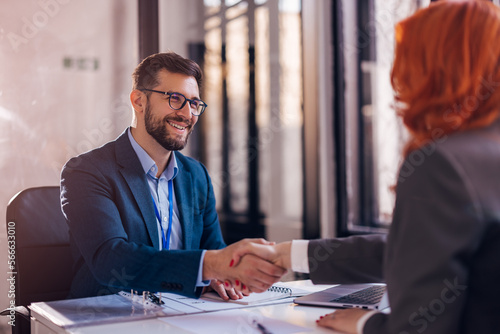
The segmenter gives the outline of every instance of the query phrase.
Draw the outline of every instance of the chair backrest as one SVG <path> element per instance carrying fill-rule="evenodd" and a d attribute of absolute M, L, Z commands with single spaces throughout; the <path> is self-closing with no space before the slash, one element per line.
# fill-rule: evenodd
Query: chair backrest
<path fill-rule="evenodd" d="M 16 305 L 26 306 L 33 302 L 65 299 L 69 293 L 72 277 L 72 269 L 73 263 L 69 243 L 69 230 L 61 210 L 60 201 L 60 188 L 56 186 L 28 188 L 15 195 L 10 201 L 7 208 L 7 236 L 15 235 L 15 287 Z"/>

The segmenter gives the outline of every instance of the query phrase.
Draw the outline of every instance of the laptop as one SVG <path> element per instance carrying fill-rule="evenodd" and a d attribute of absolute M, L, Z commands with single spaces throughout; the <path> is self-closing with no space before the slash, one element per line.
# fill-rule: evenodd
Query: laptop
<path fill-rule="evenodd" d="M 390 306 L 389 305 L 385 284 L 379 284 L 372 283 L 368 284 L 341 284 L 324 290 L 300 297 L 294 299 L 294 302 L 300 305 L 319 306 L 342 308 L 358 308 L 376 310 L 381 310 Z"/>

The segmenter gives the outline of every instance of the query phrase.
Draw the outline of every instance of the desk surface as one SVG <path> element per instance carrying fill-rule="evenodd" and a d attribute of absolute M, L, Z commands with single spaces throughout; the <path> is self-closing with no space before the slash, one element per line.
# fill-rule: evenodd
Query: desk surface
<path fill-rule="evenodd" d="M 238 309 L 241 315 L 248 315 L 247 320 L 265 317 L 281 321 L 298 326 L 304 327 L 305 331 L 294 331 L 294 333 L 325 333 L 334 334 L 335 332 L 317 326 L 316 321 L 319 317 L 335 310 L 330 308 L 302 306 L 291 303 L 261 306 L 254 306 L 246 308 Z M 126 334 L 149 333 L 192 333 L 192 332 L 174 325 L 167 322 L 169 317 L 163 319 L 161 318 L 133 321 L 126 321 L 118 323 L 94 325 L 68 329 L 65 333 L 82 334 L 106 334 L 115 333 Z M 315 292 L 326 288 L 330 285 L 314 285 L 309 281 L 295 281 L 286 283 Z M 246 328 L 242 329 L 233 318 L 224 327 L 225 333 L 237 333 L 248 334 L 252 333 Z M 32 319 L 32 333 L 38 334 L 51 333 L 43 330 L 37 321 Z M 197 321 L 196 314 L 190 315 L 183 315 L 182 320 L 190 320 Z M 206 313 L 207 317 L 211 314 L 217 313 L 221 315 L 226 311 L 218 311 L 216 312 Z M 258 333 L 258 331 L 254 331 L 253 333 Z"/>
<path fill-rule="evenodd" d="M 308 330 L 295 333 L 325 333 L 334 334 L 334 332 L 317 326 L 316 321 L 320 316 L 330 312 L 332 310 L 325 308 L 301 306 L 293 304 L 278 304 L 269 306 L 245 308 L 241 310 L 249 313 L 249 317 L 253 314 L 262 315 L 290 323 L 307 328 Z M 93 326 L 88 326 L 70 330 L 68 333 L 81 334 L 106 334 L 115 333 L 126 334 L 149 333 L 186 333 L 193 334 L 191 332 L 172 325 L 159 319 L 152 319 L 133 322 L 126 322 Z M 227 333 L 234 333 L 243 332 L 238 330 L 238 326 L 227 326 Z M 191 317 L 194 315 L 184 315 L 183 317 Z M 228 312 L 226 311 L 217 311 L 220 312 Z"/>

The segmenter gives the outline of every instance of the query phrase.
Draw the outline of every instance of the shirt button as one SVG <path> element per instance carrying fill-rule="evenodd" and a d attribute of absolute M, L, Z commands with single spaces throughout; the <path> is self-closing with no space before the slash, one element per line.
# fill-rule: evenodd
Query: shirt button
<path fill-rule="evenodd" d="M 166 222 L 167 221 L 167 217 L 164 217 L 163 220 L 164 221 Z"/>

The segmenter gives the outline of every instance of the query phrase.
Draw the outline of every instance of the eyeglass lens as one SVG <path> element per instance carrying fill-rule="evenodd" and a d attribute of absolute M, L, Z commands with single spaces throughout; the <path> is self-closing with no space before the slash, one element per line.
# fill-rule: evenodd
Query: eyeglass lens
<path fill-rule="evenodd" d="M 187 100 L 182 94 L 176 93 L 171 93 L 169 99 L 170 106 L 174 109 L 181 109 L 185 104 Z M 189 100 L 190 108 L 195 109 L 198 114 L 200 114 L 203 110 L 204 105 L 203 102 L 196 100 Z"/>

